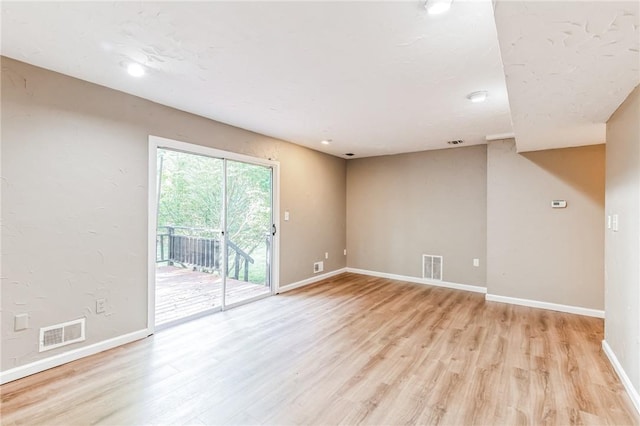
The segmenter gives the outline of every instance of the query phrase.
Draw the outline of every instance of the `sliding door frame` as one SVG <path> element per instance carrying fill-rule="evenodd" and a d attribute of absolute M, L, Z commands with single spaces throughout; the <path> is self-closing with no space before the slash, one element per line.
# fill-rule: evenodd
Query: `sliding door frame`
<path fill-rule="evenodd" d="M 280 179 L 279 162 L 221 150 L 201 145 L 193 144 L 156 136 L 149 135 L 148 162 L 148 290 L 147 294 L 148 302 L 147 330 L 149 335 L 155 332 L 156 253 L 157 209 L 158 186 L 157 181 L 157 155 L 158 149 L 167 149 L 180 152 L 225 160 L 225 166 L 224 199 L 226 204 L 226 160 L 237 161 L 272 168 L 272 222 L 276 227 L 276 233 L 272 238 L 270 290 L 269 296 L 277 293 L 279 288 L 279 272 L 280 232 L 279 216 L 280 194 Z M 217 308 L 201 313 L 205 315 L 223 309 L 227 309 L 257 300 L 266 296 L 258 296 L 258 297 L 235 303 L 225 307 Z M 223 229 L 226 235 L 226 216 L 223 220 Z M 226 258 L 224 258 L 224 267 L 226 270 Z M 200 316 L 196 314 L 193 318 Z M 224 278 L 226 282 L 226 272 Z"/>

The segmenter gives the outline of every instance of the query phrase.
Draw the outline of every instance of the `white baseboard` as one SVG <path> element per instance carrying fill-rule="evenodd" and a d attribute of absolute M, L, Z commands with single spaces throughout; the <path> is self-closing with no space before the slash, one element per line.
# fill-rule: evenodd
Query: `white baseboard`
<path fill-rule="evenodd" d="M 431 280 L 415 277 L 393 274 L 347 267 L 346 272 L 396 280 L 410 282 L 420 284 L 442 287 L 473 292 L 480 293 L 486 293 L 487 291 L 486 287 L 477 286 L 443 281 Z"/>
<path fill-rule="evenodd" d="M 37 373 L 92 355 L 147 337 L 151 333 L 146 329 L 127 334 L 86 346 L 75 349 L 24 365 L 0 372 L 0 385 L 9 382 Z"/>
<path fill-rule="evenodd" d="M 640 395 L 631 382 L 625 371 L 619 362 L 615 354 L 607 342 L 603 339 L 602 344 L 603 350 L 613 367 L 615 371 L 619 377 L 627 392 L 630 398 L 639 415 L 640 413 Z"/>
<path fill-rule="evenodd" d="M 289 284 L 284 286 L 280 286 L 277 291 L 278 294 L 282 293 L 298 288 L 318 282 L 323 280 L 340 274 L 345 273 L 347 268 L 343 268 L 323 274 L 314 276 L 310 278 Z"/>
<path fill-rule="evenodd" d="M 556 311 L 581 315 L 600 318 L 604 318 L 604 311 L 588 308 L 558 304 L 547 302 L 525 299 L 503 296 L 490 294 L 486 294 L 485 299 L 489 301 L 511 304 Z"/>

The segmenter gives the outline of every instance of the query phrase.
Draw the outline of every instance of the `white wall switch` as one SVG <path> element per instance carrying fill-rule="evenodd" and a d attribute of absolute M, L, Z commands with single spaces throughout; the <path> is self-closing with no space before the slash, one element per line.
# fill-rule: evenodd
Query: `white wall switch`
<path fill-rule="evenodd" d="M 609 215 L 607 217 L 607 229 L 611 229 L 612 227 L 612 217 L 613 216 Z"/>
<path fill-rule="evenodd" d="M 473 261 L 473 265 L 474 267 L 478 267 L 480 266 L 480 262 L 478 258 L 474 258 Z"/>
<path fill-rule="evenodd" d="M 328 259 L 329 257 L 329 253 L 327 252 L 325 252 L 325 259 Z"/>
<path fill-rule="evenodd" d="M 612 229 L 615 233 L 616 232 L 619 230 L 619 223 L 618 214 L 614 214 L 612 217 Z"/>
<path fill-rule="evenodd" d="M 567 201 L 565 200 L 553 200 L 551 204 L 552 206 L 552 208 L 566 208 L 567 206 Z"/>
<path fill-rule="evenodd" d="M 289 221 L 290 215 L 289 211 L 287 210 L 285 210 L 284 215 L 284 219 L 285 221 Z"/>
<path fill-rule="evenodd" d="M 29 318 L 28 314 L 19 314 L 14 316 L 14 331 L 18 331 L 27 329 L 28 327 L 28 318 Z"/>
<path fill-rule="evenodd" d="M 347 253 L 347 249 L 344 249 L 344 254 L 346 257 Z"/>

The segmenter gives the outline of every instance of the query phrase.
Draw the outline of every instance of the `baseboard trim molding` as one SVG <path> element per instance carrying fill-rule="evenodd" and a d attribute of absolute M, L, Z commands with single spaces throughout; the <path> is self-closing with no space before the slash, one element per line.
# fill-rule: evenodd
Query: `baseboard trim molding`
<path fill-rule="evenodd" d="M 396 280 L 426 285 L 436 286 L 479 293 L 487 293 L 487 287 L 485 287 L 442 281 L 431 280 L 415 277 L 393 274 L 380 272 L 347 267 L 346 272 Z"/>
<path fill-rule="evenodd" d="M 607 342 L 603 339 L 602 344 L 603 350 L 608 359 L 621 381 L 636 410 L 640 415 L 640 395 L 634 387 L 622 366 L 619 362 L 615 354 Z"/>
<path fill-rule="evenodd" d="M 0 373 L 0 384 L 4 384 L 19 379 L 92 355 L 138 340 L 145 338 L 151 333 L 146 329 L 145 329 L 113 338 L 75 349 L 40 360 L 4 371 Z"/>
<path fill-rule="evenodd" d="M 536 308 L 544 309 L 562 312 L 587 316 L 600 318 L 604 318 L 604 311 L 594 309 L 575 306 L 558 304 L 554 303 L 511 297 L 490 294 L 486 294 L 485 299 L 489 301 L 518 305 Z"/>
<path fill-rule="evenodd" d="M 347 268 L 343 268 L 323 274 L 314 276 L 310 278 L 289 284 L 285 286 L 280 286 L 276 293 L 278 294 L 293 290 L 294 289 L 309 285 L 340 274 L 345 273 Z"/>

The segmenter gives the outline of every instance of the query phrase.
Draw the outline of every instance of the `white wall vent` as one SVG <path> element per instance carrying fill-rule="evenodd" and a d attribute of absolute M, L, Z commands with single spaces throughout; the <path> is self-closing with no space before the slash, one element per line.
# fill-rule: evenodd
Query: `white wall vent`
<path fill-rule="evenodd" d="M 424 254 L 423 257 L 423 278 L 428 279 L 442 281 L 443 277 L 443 256 L 428 255 Z"/>
<path fill-rule="evenodd" d="M 41 352 L 85 340 L 85 318 L 80 319 L 46 327 L 40 328 L 39 347 L 39 351 Z"/>
<path fill-rule="evenodd" d="M 320 262 L 315 262 L 313 266 L 314 266 L 313 271 L 315 273 L 323 272 L 323 263 L 322 261 Z"/>

